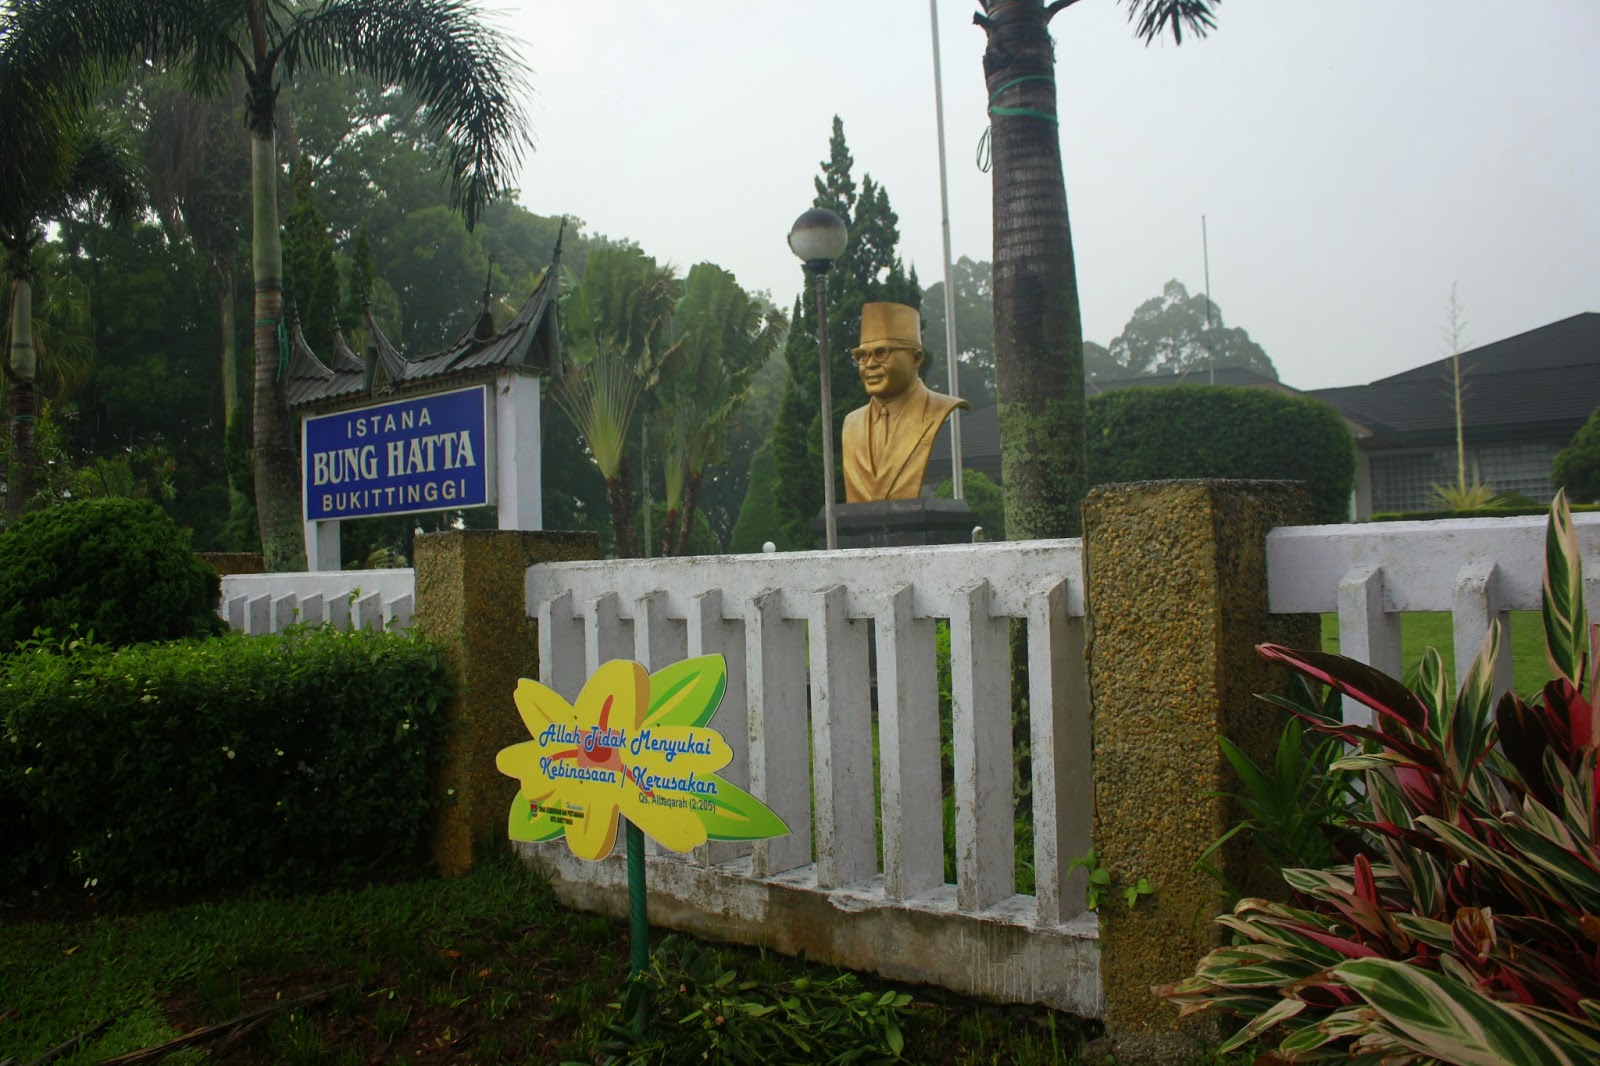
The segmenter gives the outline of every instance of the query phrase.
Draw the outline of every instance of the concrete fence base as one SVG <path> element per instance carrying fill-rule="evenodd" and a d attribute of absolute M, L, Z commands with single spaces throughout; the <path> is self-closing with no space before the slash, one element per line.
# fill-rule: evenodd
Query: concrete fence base
<path fill-rule="evenodd" d="M 1113 892 L 1100 908 L 1101 968 L 1107 1029 L 1120 1062 L 1183 1062 L 1220 1036 L 1212 1016 L 1180 1022 L 1175 1008 L 1151 995 L 1152 987 L 1188 977 L 1200 957 L 1221 943 L 1221 929 L 1211 920 L 1224 906 L 1218 885 L 1196 866 L 1202 852 L 1242 814 L 1219 793 L 1238 790 L 1215 739 L 1224 734 L 1259 762 L 1275 747 L 1280 713 L 1254 694 L 1287 690 L 1290 675 L 1259 658 L 1253 647 L 1264 640 L 1314 648 L 1321 637 L 1317 615 L 1269 615 L 1265 537 L 1272 527 L 1306 522 L 1312 513 L 1304 487 L 1288 482 L 1194 481 L 1115 484 L 1093 490 L 1085 503 L 1085 549 L 1093 723 L 1094 838 L 1101 865 L 1113 875 Z M 1212 858 L 1225 874 L 1257 894 L 1275 891 L 1268 869 L 1241 845 Z M 1142 877 L 1154 890 L 1128 907 L 1120 891 Z"/>
<path fill-rule="evenodd" d="M 441 646 L 454 674 L 457 688 L 449 709 L 446 754 L 432 791 L 439 810 L 430 840 L 433 858 L 442 873 L 457 874 L 472 868 L 476 847 L 504 848 L 505 820 L 517 784 L 496 771 L 494 759 L 501 747 L 528 739 L 511 699 L 519 677 L 538 677 L 536 626 L 525 610 L 524 573 L 534 563 L 598 558 L 598 535 L 590 533 L 460 530 L 418 536 L 415 541 L 416 577 L 414 626 Z"/>

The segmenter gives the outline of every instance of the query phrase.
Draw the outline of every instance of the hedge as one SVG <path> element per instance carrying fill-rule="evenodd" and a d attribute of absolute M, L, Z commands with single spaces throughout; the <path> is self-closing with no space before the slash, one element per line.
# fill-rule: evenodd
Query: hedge
<path fill-rule="evenodd" d="M 215 613 L 221 581 L 215 571 L 190 551 L 188 534 L 153 502 L 118 497 L 57 504 L 19 518 L 0 534 L 0 654 L 44 628 L 63 636 L 74 629 L 109 645 L 181 638 L 221 631 L 222 625 Z"/>
<path fill-rule="evenodd" d="M 1354 442 L 1345 423 L 1333 406 L 1311 397 L 1287 395 L 1266 389 L 1187 385 L 1169 388 L 1125 388 L 1092 396 L 1087 400 L 1086 435 L 1091 484 L 1183 478 L 1254 478 L 1303 480 L 1309 485 L 1316 522 L 1347 521 L 1355 468 Z"/>
<path fill-rule="evenodd" d="M 341 876 L 421 861 L 429 818 L 428 779 L 442 752 L 447 673 L 437 649 L 414 635 L 299 627 L 279 636 L 228 636 L 117 649 L 81 641 L 31 641 L 0 663 L 0 888 L 35 887 L 67 882 L 145 892 Z"/>

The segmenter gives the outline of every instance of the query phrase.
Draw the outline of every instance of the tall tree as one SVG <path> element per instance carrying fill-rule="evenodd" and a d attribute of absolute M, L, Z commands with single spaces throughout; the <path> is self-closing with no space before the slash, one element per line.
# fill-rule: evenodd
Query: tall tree
<path fill-rule="evenodd" d="M 327 0 L 315 5 L 281 0 L 12 0 L 13 18 L 5 47 L 28 84 L 52 84 L 61 95 L 86 102 L 92 91 L 77 74 L 87 70 L 115 76 L 137 59 L 184 70 L 197 85 L 215 87 L 229 70 L 242 71 L 247 87 L 245 110 L 251 133 L 252 263 L 255 285 L 254 481 L 263 548 L 269 570 L 304 568 L 299 473 L 283 381 L 282 247 L 277 202 L 278 97 L 282 81 L 305 71 L 360 73 L 406 90 L 420 105 L 424 120 L 446 146 L 437 164 L 470 224 L 504 184 L 524 142 L 517 93 L 517 67 L 499 36 L 487 28 L 467 0 Z"/>
<path fill-rule="evenodd" d="M 661 555 L 682 555 L 687 551 L 706 465 L 722 460 L 733 421 L 750 395 L 752 381 L 772 353 L 787 324 L 780 311 L 764 312 L 762 301 L 741 288 L 732 274 L 708 262 L 690 268 L 671 323 L 677 341 L 662 370 L 657 407 L 666 494 L 666 519 L 660 543 Z"/>
<path fill-rule="evenodd" d="M 1081 503 L 1087 487 L 1084 423 L 1084 377 L 1081 314 L 1061 161 L 1053 46 L 1048 29 L 1051 19 L 1078 0 L 978 0 L 982 9 L 973 19 L 987 34 L 983 64 L 991 121 L 995 353 L 1007 534 L 1014 539 L 1073 536 L 1081 532 Z M 1138 36 L 1148 43 L 1169 31 L 1180 44 L 1185 28 L 1200 36 L 1214 26 L 1212 8 L 1221 0 L 1125 0 Z"/>
<path fill-rule="evenodd" d="M 31 504 L 35 483 L 34 422 L 38 411 L 35 384 L 38 369 L 33 327 L 34 251 L 45 235 L 44 224 L 84 211 L 126 219 L 134 210 L 140 191 L 136 162 L 125 140 L 96 117 L 74 110 L 55 114 L 60 136 L 32 142 L 32 149 L 50 154 L 35 160 L 38 166 L 31 179 L 6 186 L 0 196 L 0 243 L 10 284 L 6 369 L 10 395 L 10 446 L 6 508 L 13 517 Z M 0 94 L 0 111 L 6 110 L 6 99 Z"/>
<path fill-rule="evenodd" d="M 313 191 L 310 161 L 302 156 L 293 167 L 293 204 L 283 223 L 284 277 L 284 295 L 294 317 L 299 319 L 306 340 L 312 351 L 327 359 L 331 357 L 334 331 L 342 312 L 341 282 L 335 259 L 335 248 Z"/>
<path fill-rule="evenodd" d="M 1161 295 L 1141 304 L 1108 349 L 1112 359 L 1124 369 L 1125 376 L 1197 373 L 1213 368 L 1241 367 L 1276 380 L 1277 372 L 1266 352 L 1242 328 L 1225 326 L 1220 308 L 1203 293 L 1190 294 L 1183 284 L 1175 279 L 1167 282 Z"/>
<path fill-rule="evenodd" d="M 952 265 L 959 387 L 961 396 L 976 409 L 993 406 L 995 398 L 994 373 L 994 332 L 992 268 L 990 263 L 962 256 Z M 947 340 L 944 319 L 944 284 L 942 280 L 928 287 L 923 296 L 923 343 L 927 354 L 922 376 L 930 387 L 940 392 L 948 391 Z"/>
<path fill-rule="evenodd" d="M 582 437 L 604 479 L 617 555 L 626 559 L 640 556 L 634 528 L 633 469 L 628 452 L 642 395 L 656 384 L 664 361 L 672 355 L 671 320 L 680 290 L 672 271 L 634 247 L 596 250 L 589 258 L 582 281 L 562 301 L 570 367 L 565 379 L 552 395 Z"/>
<path fill-rule="evenodd" d="M 885 189 L 866 174 L 858 191 L 851 173 L 854 162 L 847 145 L 841 119 L 835 115 L 828 158 L 815 182 L 814 206 L 832 210 L 847 223 L 849 238 L 846 249 L 828 276 L 829 364 L 834 397 L 833 424 L 828 430 L 837 442 L 845 416 L 862 396 L 856 369 L 848 353 L 859 337 L 862 304 L 873 301 L 893 301 L 919 307 L 922 293 L 913 271 L 908 274 L 895 251 L 899 225 Z M 820 387 L 816 342 L 817 318 L 808 275 L 804 275 L 804 287 L 784 351 L 790 377 L 772 439 L 778 477 L 777 500 L 787 548 L 804 548 L 816 543 L 809 525 L 823 504 Z M 842 461 L 836 453 L 834 474 L 839 477 Z"/>
<path fill-rule="evenodd" d="M 241 404 L 237 274 L 243 264 L 244 231 L 249 219 L 248 133 L 236 116 L 244 101 L 244 78 L 236 72 L 218 94 L 197 95 L 171 74 L 136 79 L 125 108 L 131 118 L 142 119 L 144 159 L 148 173 L 151 203 L 172 245 L 188 242 L 207 265 L 213 282 L 222 393 L 225 448 L 248 449 L 248 422 Z M 240 519 L 255 527 L 249 476 L 228 466 L 230 508 L 241 510 Z"/>

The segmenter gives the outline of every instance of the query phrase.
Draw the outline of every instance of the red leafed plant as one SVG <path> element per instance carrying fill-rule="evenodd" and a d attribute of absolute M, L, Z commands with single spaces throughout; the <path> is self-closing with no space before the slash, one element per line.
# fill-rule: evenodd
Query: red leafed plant
<path fill-rule="evenodd" d="M 1452 696 L 1437 652 L 1427 652 L 1414 688 L 1343 656 L 1261 645 L 1260 653 L 1373 709 L 1373 726 L 1329 722 L 1306 707 L 1284 703 L 1311 727 L 1343 739 L 1352 751 L 1333 768 L 1362 771 L 1371 805 L 1371 820 L 1355 823 L 1360 851 L 1349 865 L 1283 871 L 1294 896 L 1287 905 L 1247 898 L 1218 921 L 1233 931 L 1233 943 L 1202 958 L 1194 977 L 1154 990 L 1186 1013 L 1217 1011 L 1246 1019 L 1224 1050 L 1262 1042 L 1261 1064 L 1331 1061 L 1394 1064 L 1440 1062 L 1474 1066 L 1600 1062 L 1600 726 L 1593 698 L 1598 641 L 1585 616 L 1578 542 L 1564 496 L 1552 503 L 1546 543 L 1542 622 L 1554 677 L 1531 703 L 1509 692 L 1496 700 L 1493 680 L 1501 633 L 1493 625 L 1463 682 Z"/>

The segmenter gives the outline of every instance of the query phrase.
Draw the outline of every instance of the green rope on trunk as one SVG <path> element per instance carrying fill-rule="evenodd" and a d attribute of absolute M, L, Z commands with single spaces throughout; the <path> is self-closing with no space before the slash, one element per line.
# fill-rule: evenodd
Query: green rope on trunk
<path fill-rule="evenodd" d="M 1053 74 L 1033 74 L 1016 78 L 1003 84 L 991 96 L 988 112 L 993 115 L 1035 117 L 1059 124 L 1058 116 L 1035 109 L 997 106 L 994 101 L 1008 89 L 1023 83 L 1033 81 L 1044 81 L 1054 83 Z"/>
<path fill-rule="evenodd" d="M 291 357 L 291 349 L 289 335 L 285 320 L 281 318 L 275 319 L 268 318 L 255 320 L 255 326 L 259 328 L 265 326 L 270 327 L 275 326 L 277 335 L 279 355 L 275 379 L 281 381 L 288 369 Z"/>

